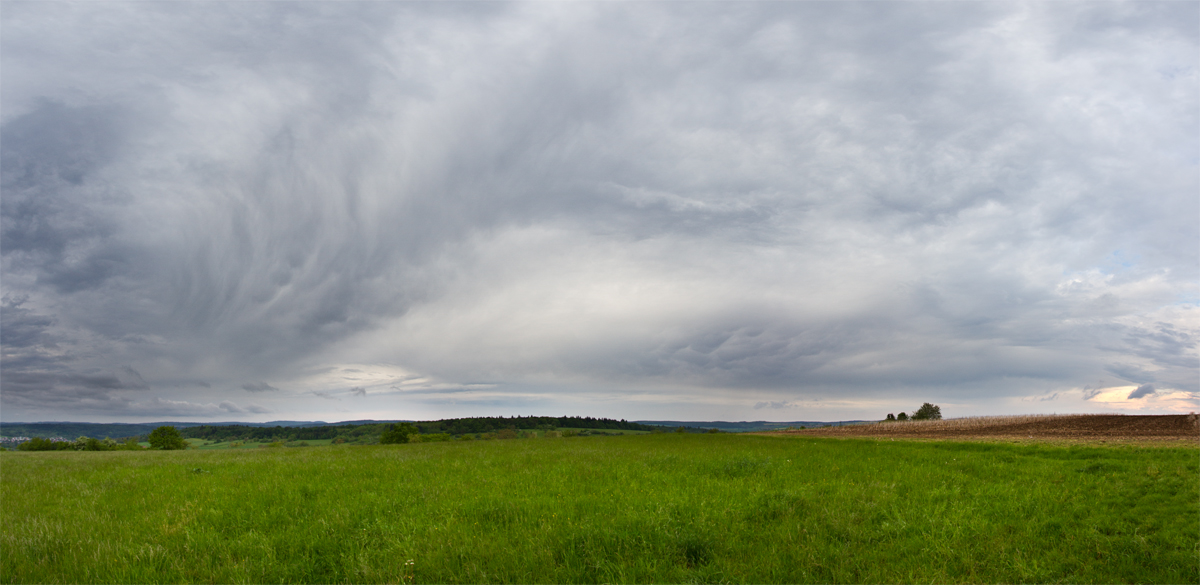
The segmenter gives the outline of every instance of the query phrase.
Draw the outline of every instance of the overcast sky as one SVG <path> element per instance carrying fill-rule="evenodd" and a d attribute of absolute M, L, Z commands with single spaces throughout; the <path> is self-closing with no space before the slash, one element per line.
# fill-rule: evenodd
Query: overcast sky
<path fill-rule="evenodd" d="M 339 420 L 534 414 L 689 420 L 872 420 L 934 401 L 946 416 L 1070 412 L 1171 413 L 1200 409 L 1200 4 L 1194 2 L 776 2 L 762 3 L 8 2 L 0 4 L 0 149 L 2 153 L 2 345 L 0 416 L 6 421 Z"/>

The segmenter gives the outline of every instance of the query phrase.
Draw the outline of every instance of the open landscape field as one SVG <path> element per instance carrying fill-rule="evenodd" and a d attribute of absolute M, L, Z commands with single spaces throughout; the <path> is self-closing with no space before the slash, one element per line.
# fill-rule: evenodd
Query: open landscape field
<path fill-rule="evenodd" d="M 1039 415 L 967 418 L 944 420 L 895 421 L 821 428 L 777 431 L 782 434 L 842 437 L 871 437 L 924 439 L 1044 441 L 1185 443 L 1200 444 L 1200 419 L 1195 415 L 1088 415 Z"/>
<path fill-rule="evenodd" d="M 348 583 L 851 582 L 987 582 L 1198 583 L 1200 488 L 1197 450 L 1184 446 L 1108 446 L 894 441 L 667 433 L 627 436 L 272 449 L 85 452 L 3 452 L 0 480 L 0 580 L 7 583 L 291 582 Z"/>

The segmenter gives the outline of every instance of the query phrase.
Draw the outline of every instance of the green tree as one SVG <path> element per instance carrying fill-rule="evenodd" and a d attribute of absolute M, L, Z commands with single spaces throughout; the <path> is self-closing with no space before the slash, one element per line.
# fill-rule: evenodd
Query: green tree
<path fill-rule="evenodd" d="M 166 450 L 180 450 L 185 449 L 189 446 L 178 430 L 172 426 L 162 426 L 153 430 L 148 437 L 148 441 L 153 449 Z"/>
<path fill-rule="evenodd" d="M 380 440 L 380 444 L 399 444 L 419 441 L 419 430 L 412 424 L 406 422 L 393 424 L 382 433 Z"/>
<path fill-rule="evenodd" d="M 907 414 L 903 412 L 900 412 L 896 417 L 897 422 L 898 421 L 905 421 L 909 420 L 909 418 Z"/>
<path fill-rule="evenodd" d="M 913 420 L 942 420 L 942 415 L 939 406 L 926 402 L 912 416 Z"/>
<path fill-rule="evenodd" d="M 895 421 L 896 419 L 895 415 L 891 413 L 888 413 L 885 420 L 888 421 Z"/>

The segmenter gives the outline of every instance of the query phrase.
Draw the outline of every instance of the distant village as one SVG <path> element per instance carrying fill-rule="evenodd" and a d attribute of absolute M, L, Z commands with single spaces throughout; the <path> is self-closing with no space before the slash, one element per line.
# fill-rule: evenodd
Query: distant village
<path fill-rule="evenodd" d="M 31 440 L 32 437 L 18 436 L 16 437 L 0 437 L 0 444 L 8 444 L 17 445 Z M 62 437 L 50 437 L 46 439 L 52 442 L 70 442 L 73 440 Z"/>

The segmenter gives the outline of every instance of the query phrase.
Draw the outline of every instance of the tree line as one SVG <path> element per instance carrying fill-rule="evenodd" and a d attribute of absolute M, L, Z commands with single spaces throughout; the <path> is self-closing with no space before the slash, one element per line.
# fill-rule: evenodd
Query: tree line
<path fill-rule="evenodd" d="M 476 417 L 402 423 L 410 425 L 419 435 L 436 435 L 445 434 L 453 436 L 492 433 L 507 429 L 522 430 L 553 430 L 557 428 L 566 428 L 608 430 L 633 430 L 652 431 L 658 427 L 620 420 L 588 417 L 554 417 L 516 416 L 512 417 Z M 341 438 L 346 442 L 374 441 L 392 427 L 392 423 L 372 423 L 357 425 L 333 425 L 317 427 L 251 427 L 240 425 L 202 426 L 190 427 L 182 430 L 183 437 L 214 441 L 231 441 L 235 440 L 256 442 L 279 441 L 335 440 Z"/>
<path fill-rule="evenodd" d="M 179 440 L 194 439 L 216 442 L 242 441 L 249 442 L 292 442 L 314 440 L 329 440 L 347 443 L 375 443 L 395 426 L 391 422 L 303 427 L 267 427 L 240 425 L 202 425 L 177 429 L 172 426 L 159 427 L 147 434 L 114 440 L 82 437 L 74 441 L 54 441 L 42 438 L 34 438 L 17 447 L 21 450 L 89 450 L 96 451 L 138 448 L 138 442 L 150 442 L 153 448 L 164 448 L 153 440 L 167 428 L 172 429 Z M 554 417 L 522 416 L 502 417 L 476 417 L 405 423 L 404 434 L 421 435 L 433 440 L 443 437 L 460 437 L 466 435 L 486 435 L 512 430 L 554 430 L 560 428 L 604 430 L 621 430 L 662 431 L 659 427 L 614 419 L 572 416 Z"/>

